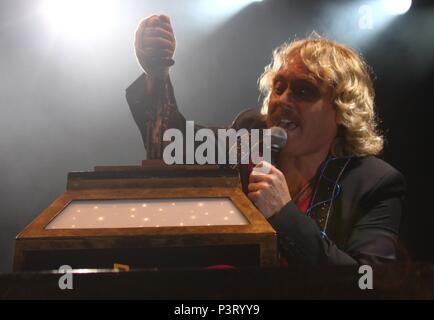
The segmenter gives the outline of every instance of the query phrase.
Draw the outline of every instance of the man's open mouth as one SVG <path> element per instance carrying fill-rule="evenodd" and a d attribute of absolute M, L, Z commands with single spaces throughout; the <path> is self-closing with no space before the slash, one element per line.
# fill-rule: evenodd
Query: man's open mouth
<path fill-rule="evenodd" d="M 289 131 L 296 129 L 298 126 L 294 121 L 285 119 L 283 120 L 281 120 L 279 124 L 279 127 L 281 127 Z"/>

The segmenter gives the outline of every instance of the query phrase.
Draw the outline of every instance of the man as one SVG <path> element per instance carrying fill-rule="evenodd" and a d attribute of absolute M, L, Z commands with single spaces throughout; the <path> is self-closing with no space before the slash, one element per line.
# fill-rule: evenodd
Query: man
<path fill-rule="evenodd" d="M 375 157 L 383 150 L 383 137 L 377 132 L 374 108 L 374 92 L 367 66 L 357 53 L 344 46 L 329 40 L 320 38 L 299 40 L 283 45 L 274 52 L 273 59 L 260 78 L 260 88 L 264 96 L 261 114 L 252 109 L 242 112 L 232 124 L 232 128 L 261 128 L 275 126 L 283 126 L 289 138 L 280 153 L 275 166 L 265 162 L 257 166 L 269 166 L 269 174 L 253 171 L 249 177 L 248 196 L 276 230 L 283 263 L 377 264 L 396 260 L 398 233 L 406 182 L 401 174 L 385 162 Z M 134 117 L 140 129 L 149 158 L 161 158 L 161 145 L 162 129 L 173 127 L 185 129 L 185 119 L 178 111 L 169 77 L 169 72 L 176 44 L 169 17 L 164 16 L 151 16 L 141 22 L 136 32 L 135 45 L 137 58 L 145 73 L 127 89 L 127 99 Z"/>

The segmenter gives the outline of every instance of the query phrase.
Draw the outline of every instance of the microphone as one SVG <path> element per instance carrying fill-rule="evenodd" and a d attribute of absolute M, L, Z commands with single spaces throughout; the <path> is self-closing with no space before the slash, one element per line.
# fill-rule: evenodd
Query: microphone
<path fill-rule="evenodd" d="M 253 164 L 241 165 L 245 159 L 249 159 L 251 155 L 250 156 L 250 151 L 245 154 L 242 154 L 242 149 L 238 143 L 234 143 L 236 144 L 230 148 L 229 153 L 235 151 L 234 148 L 240 153 L 241 157 L 240 161 L 236 161 L 239 163 L 229 166 L 233 169 L 238 169 L 240 176 L 241 184 L 243 192 L 247 195 L 249 193 L 248 188 L 249 181 L 249 177 L 253 168 Z M 272 165 L 276 164 L 278 159 L 278 155 L 280 151 L 286 144 L 287 140 L 287 136 L 286 132 L 283 128 L 275 126 L 270 128 L 270 138 L 271 142 L 269 147 L 271 150 L 271 161 Z M 261 140 L 256 142 L 252 147 L 252 148 L 257 146 L 263 144 L 262 138 Z M 249 136 L 250 141 L 250 133 L 245 134 Z"/>
<path fill-rule="evenodd" d="M 285 130 L 281 127 L 277 126 L 273 126 L 275 127 L 270 128 L 271 132 L 271 164 L 274 165 L 277 163 L 278 157 L 279 154 L 281 149 L 286 145 L 287 141 L 287 134 Z"/>
<path fill-rule="evenodd" d="M 286 145 L 287 139 L 287 133 L 283 128 L 278 126 L 270 127 L 270 135 L 271 145 L 266 147 L 270 149 L 271 155 L 271 164 L 274 165 L 277 163 L 279 153 L 282 148 Z M 263 146 L 263 140 L 261 140 L 252 145 L 248 153 L 243 153 L 238 143 L 235 146 L 240 154 L 241 155 L 240 160 L 238 164 L 243 163 L 243 160 L 249 159 L 251 150 L 255 147 L 262 144 Z M 233 151 L 234 146 L 233 145 L 229 152 Z M 244 135 L 249 135 L 249 139 L 251 134 L 247 133 Z"/>

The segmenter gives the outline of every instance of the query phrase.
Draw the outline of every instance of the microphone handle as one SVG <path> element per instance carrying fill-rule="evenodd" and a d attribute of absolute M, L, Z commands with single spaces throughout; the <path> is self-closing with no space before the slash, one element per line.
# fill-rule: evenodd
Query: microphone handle
<path fill-rule="evenodd" d="M 281 150 L 281 148 L 271 146 L 271 163 L 273 166 L 277 166 L 279 154 Z"/>

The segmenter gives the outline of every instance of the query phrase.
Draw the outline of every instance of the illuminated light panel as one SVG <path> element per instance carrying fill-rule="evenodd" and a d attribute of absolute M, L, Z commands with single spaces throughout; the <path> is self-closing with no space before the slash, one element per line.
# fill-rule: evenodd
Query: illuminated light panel
<path fill-rule="evenodd" d="M 247 225 L 248 221 L 235 206 L 229 198 L 200 198 L 196 199 L 161 199 L 117 200 L 73 200 L 45 229 L 77 229 L 100 228 L 125 228 L 183 226 L 205 226 L 228 225 Z M 191 212 L 194 207 L 194 214 Z"/>

